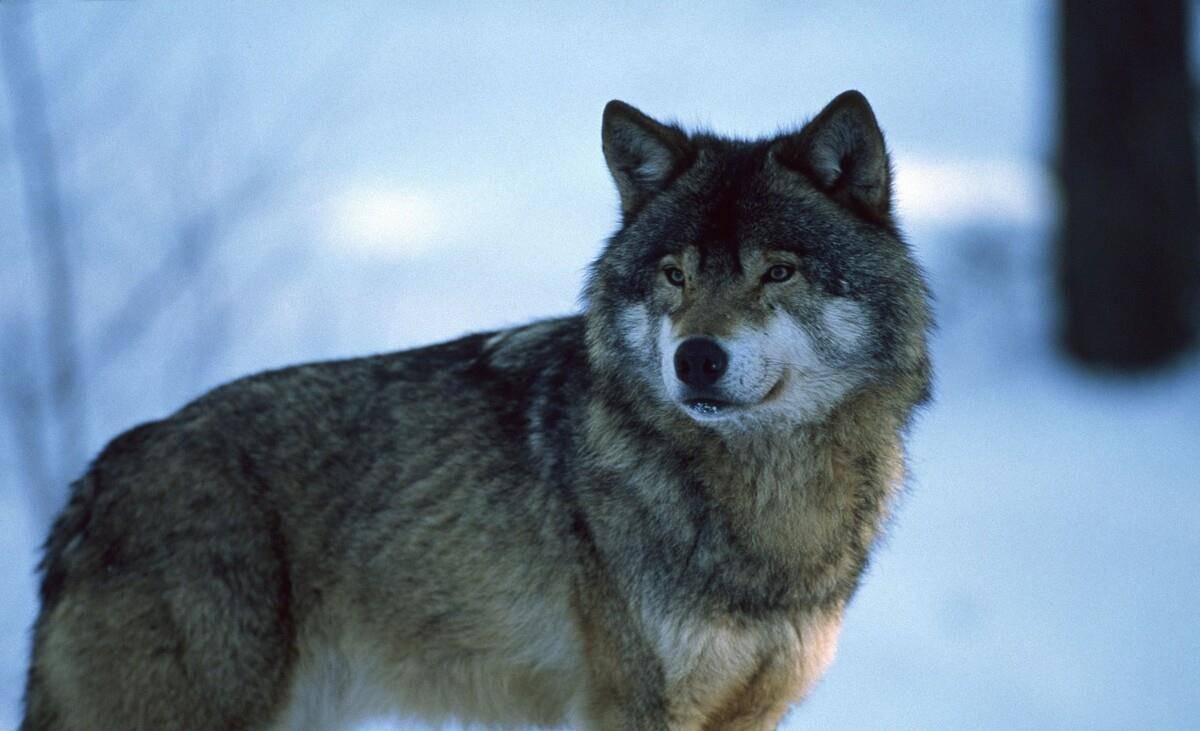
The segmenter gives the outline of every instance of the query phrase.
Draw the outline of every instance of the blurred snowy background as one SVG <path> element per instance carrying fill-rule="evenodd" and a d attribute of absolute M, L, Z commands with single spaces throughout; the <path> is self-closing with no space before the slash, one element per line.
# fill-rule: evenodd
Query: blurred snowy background
<path fill-rule="evenodd" d="M 1057 94 L 1054 7 L 1042 2 L 951 3 L 923 0 L 901 4 L 743 2 L 695 7 L 357 3 L 3 4 L 0 8 L 0 699 L 0 728 L 16 728 L 32 618 L 37 548 L 68 484 L 109 438 L 240 374 L 289 363 L 391 350 L 576 309 L 583 271 L 616 221 L 616 200 L 599 151 L 600 110 L 614 96 L 656 116 L 742 135 L 765 134 L 804 120 L 845 88 L 860 88 L 872 102 L 894 153 L 900 214 L 938 296 L 937 399 L 914 430 L 912 489 L 846 621 L 839 657 L 811 700 L 791 715 L 786 728 L 1200 728 L 1200 362 L 1194 353 L 1136 377 L 1077 365 L 1058 347 L 1053 245 L 1059 195 L 1053 172 Z"/>

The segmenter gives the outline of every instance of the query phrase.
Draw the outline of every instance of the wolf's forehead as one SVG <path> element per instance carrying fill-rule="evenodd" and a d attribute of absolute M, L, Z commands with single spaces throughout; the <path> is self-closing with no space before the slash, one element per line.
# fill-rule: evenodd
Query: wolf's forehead
<path fill-rule="evenodd" d="M 782 249 L 805 253 L 808 233 L 804 224 L 811 214 L 804 190 L 781 191 L 765 169 L 765 151 L 757 146 L 731 149 L 698 162 L 694 176 L 686 176 L 679 182 L 686 193 L 686 203 L 681 213 L 694 217 L 689 228 L 692 235 L 676 241 L 677 248 L 694 248 L 704 261 L 736 267 L 747 255 L 762 251 Z"/>
<path fill-rule="evenodd" d="M 746 224 L 758 209 L 760 200 L 766 192 L 763 179 L 764 155 L 757 147 L 732 147 L 700 157 L 694 176 L 686 176 L 682 183 L 689 191 L 695 202 L 696 213 L 700 217 L 697 244 L 712 248 L 736 239 L 742 234 Z"/>
<path fill-rule="evenodd" d="M 636 242 L 642 262 L 648 265 L 668 255 L 686 256 L 703 270 L 738 274 L 764 251 L 789 250 L 800 256 L 811 255 L 812 230 L 806 222 L 821 214 L 811 206 L 810 190 L 799 187 L 795 190 L 779 185 L 778 177 L 767 169 L 768 148 L 764 142 L 741 142 L 719 139 L 706 141 L 694 163 L 662 192 L 626 240 Z"/>

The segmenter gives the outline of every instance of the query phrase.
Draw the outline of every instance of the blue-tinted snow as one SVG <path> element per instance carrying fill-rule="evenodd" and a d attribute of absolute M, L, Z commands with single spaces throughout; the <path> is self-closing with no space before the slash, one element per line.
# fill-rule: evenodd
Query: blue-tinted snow
<path fill-rule="evenodd" d="M 803 119 L 844 88 L 860 88 L 872 101 L 897 157 L 901 210 L 939 298 L 938 394 L 913 431 L 911 490 L 847 618 L 838 659 L 809 702 L 792 715 L 787 728 L 1195 728 L 1200 720 L 1200 365 L 1194 357 L 1166 374 L 1131 381 L 1077 371 L 1055 354 L 1047 242 L 1055 207 L 1046 169 L 1053 127 L 1052 16 L 1038 3 L 949 4 L 927 0 L 879 9 L 833 2 L 729 4 L 699 8 L 495 8 L 462 4 L 420 8 L 363 4 L 346 13 L 325 5 L 36 6 L 32 9 L 77 226 L 84 330 L 96 329 L 173 237 L 174 211 L 194 209 L 228 191 L 239 172 L 263 161 L 287 168 L 279 192 L 227 235 L 201 295 L 176 301 L 137 347 L 90 382 L 89 453 L 122 429 L 168 412 L 204 389 L 242 373 L 291 362 L 397 348 L 572 309 L 587 264 L 614 221 L 615 201 L 599 153 L 599 109 L 616 96 L 649 112 L 730 132 L 756 135 Z M 45 527 L 30 516 L 7 421 L 0 453 L 0 728 L 15 727 L 35 599 L 31 568 Z M 2 311 L 20 312 L 34 295 L 19 191 L 11 164 L 0 168 Z M 381 233 L 356 225 L 364 206 L 382 217 L 425 211 L 426 224 Z M 198 336 L 179 326 L 207 305 L 217 298 L 223 326 Z M 0 159 L 11 159 L 7 105 L 0 116 Z"/>

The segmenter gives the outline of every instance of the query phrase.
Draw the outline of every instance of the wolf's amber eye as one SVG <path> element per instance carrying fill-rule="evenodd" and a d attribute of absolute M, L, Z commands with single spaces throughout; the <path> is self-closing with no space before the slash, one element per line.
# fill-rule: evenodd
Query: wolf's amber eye
<path fill-rule="evenodd" d="M 681 287 L 685 284 L 685 276 L 683 271 L 677 268 L 669 267 L 663 270 L 664 275 L 668 282 L 674 286 Z"/>
<path fill-rule="evenodd" d="M 795 268 L 787 265 L 777 264 L 770 267 L 764 276 L 762 281 L 773 283 L 783 282 L 791 278 L 795 272 Z"/>

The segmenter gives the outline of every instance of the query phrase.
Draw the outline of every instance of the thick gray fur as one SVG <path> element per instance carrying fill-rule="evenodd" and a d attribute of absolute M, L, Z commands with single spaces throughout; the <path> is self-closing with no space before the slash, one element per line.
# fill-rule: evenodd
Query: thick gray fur
<path fill-rule="evenodd" d="M 451 719 L 499 728 L 567 724 L 586 729 L 771 729 L 832 660 L 844 607 L 854 593 L 903 476 L 903 436 L 929 389 L 927 291 L 891 212 L 891 177 L 883 138 L 864 97 L 848 91 L 797 132 L 752 142 L 684 131 L 615 101 L 604 110 L 604 151 L 621 199 L 622 222 L 591 269 L 582 314 L 397 353 L 286 368 L 223 385 L 161 421 L 144 424 L 114 439 L 76 484 L 47 541 L 22 731 L 105 729 L 317 729 L 389 712 L 437 723 Z M 707 406 L 677 382 L 669 364 L 676 343 L 696 336 L 719 342 L 730 351 L 730 371 Z"/>

